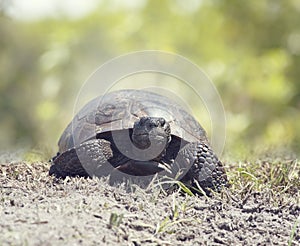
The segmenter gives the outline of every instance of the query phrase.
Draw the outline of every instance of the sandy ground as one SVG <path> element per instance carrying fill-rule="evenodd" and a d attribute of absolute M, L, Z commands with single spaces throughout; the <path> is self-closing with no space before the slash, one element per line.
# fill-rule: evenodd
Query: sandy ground
<path fill-rule="evenodd" d="M 300 212 L 299 197 L 292 197 L 287 194 L 276 194 L 272 190 L 254 191 L 249 187 L 243 192 L 235 193 L 230 189 L 210 198 L 195 196 L 191 196 L 177 192 L 167 195 L 158 188 L 145 190 L 138 188 L 133 192 L 126 192 L 124 187 L 111 187 L 105 180 L 76 178 L 60 180 L 48 176 L 49 163 L 38 162 L 29 164 L 25 162 L 1 163 L 0 176 L 1 197 L 0 204 L 0 245 L 290 245 L 300 245 Z"/>

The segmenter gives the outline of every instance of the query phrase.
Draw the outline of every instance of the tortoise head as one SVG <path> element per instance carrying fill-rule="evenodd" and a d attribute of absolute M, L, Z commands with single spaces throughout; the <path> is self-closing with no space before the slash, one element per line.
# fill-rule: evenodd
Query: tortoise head
<path fill-rule="evenodd" d="M 138 148 L 143 150 L 149 148 L 152 144 L 157 149 L 159 148 L 162 152 L 166 149 L 168 145 L 171 140 L 171 131 L 169 123 L 163 118 L 157 117 L 143 117 L 134 123 L 132 136 L 132 140 L 134 145 Z"/>

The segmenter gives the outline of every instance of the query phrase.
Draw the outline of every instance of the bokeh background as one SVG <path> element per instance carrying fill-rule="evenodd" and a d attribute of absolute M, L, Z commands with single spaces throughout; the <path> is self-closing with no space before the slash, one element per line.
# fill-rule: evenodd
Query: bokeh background
<path fill-rule="evenodd" d="M 110 59 L 125 53 L 147 49 L 168 51 L 184 56 L 200 66 L 214 82 L 223 101 L 227 119 L 227 136 L 225 153 L 236 159 L 249 155 L 256 149 L 266 150 L 280 148 L 286 148 L 299 155 L 300 151 L 300 0 L 227 1 L 223 0 L 122 0 L 105 1 L 101 0 L 73 1 L 47 0 L 43 1 L 33 0 L 0 0 L 0 150 L 7 151 L 22 149 L 31 152 L 44 153 L 46 159 L 56 152 L 57 141 L 67 123 L 71 120 L 74 102 L 79 89 L 88 76 L 100 65 Z"/>

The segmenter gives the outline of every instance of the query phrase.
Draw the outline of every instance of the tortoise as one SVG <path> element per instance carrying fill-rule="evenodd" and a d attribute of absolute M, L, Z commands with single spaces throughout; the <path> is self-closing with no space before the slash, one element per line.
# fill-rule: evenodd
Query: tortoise
<path fill-rule="evenodd" d="M 94 99 L 88 103 L 76 114 L 71 122 L 64 131 L 58 142 L 59 150 L 56 156 L 52 158 L 52 164 L 49 171 L 49 175 L 54 175 L 59 178 L 64 178 L 68 176 L 77 176 L 86 177 L 110 175 L 117 172 L 120 176 L 131 176 L 144 177 L 159 174 L 178 179 L 195 190 L 201 189 L 207 192 L 211 190 L 219 191 L 223 186 L 227 186 L 228 182 L 226 174 L 222 164 L 212 149 L 209 142 L 205 131 L 192 115 L 187 112 L 184 108 L 167 97 L 145 90 L 135 90 L 131 89 L 110 92 Z"/>

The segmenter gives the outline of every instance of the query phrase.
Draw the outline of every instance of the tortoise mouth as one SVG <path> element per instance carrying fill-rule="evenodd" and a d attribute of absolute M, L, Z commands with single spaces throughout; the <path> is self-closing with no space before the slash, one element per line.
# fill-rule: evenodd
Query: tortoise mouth
<path fill-rule="evenodd" d="M 168 144 L 170 141 L 171 137 L 167 135 L 163 132 L 159 131 L 149 132 L 151 133 L 146 132 L 142 131 L 144 132 L 138 132 L 133 134 L 132 137 L 132 141 L 135 146 L 139 149 L 143 149 L 144 150 L 150 148 L 150 146 L 152 146 L 158 150 L 157 148 L 159 148 L 161 153 L 166 147 L 167 149 Z"/>

